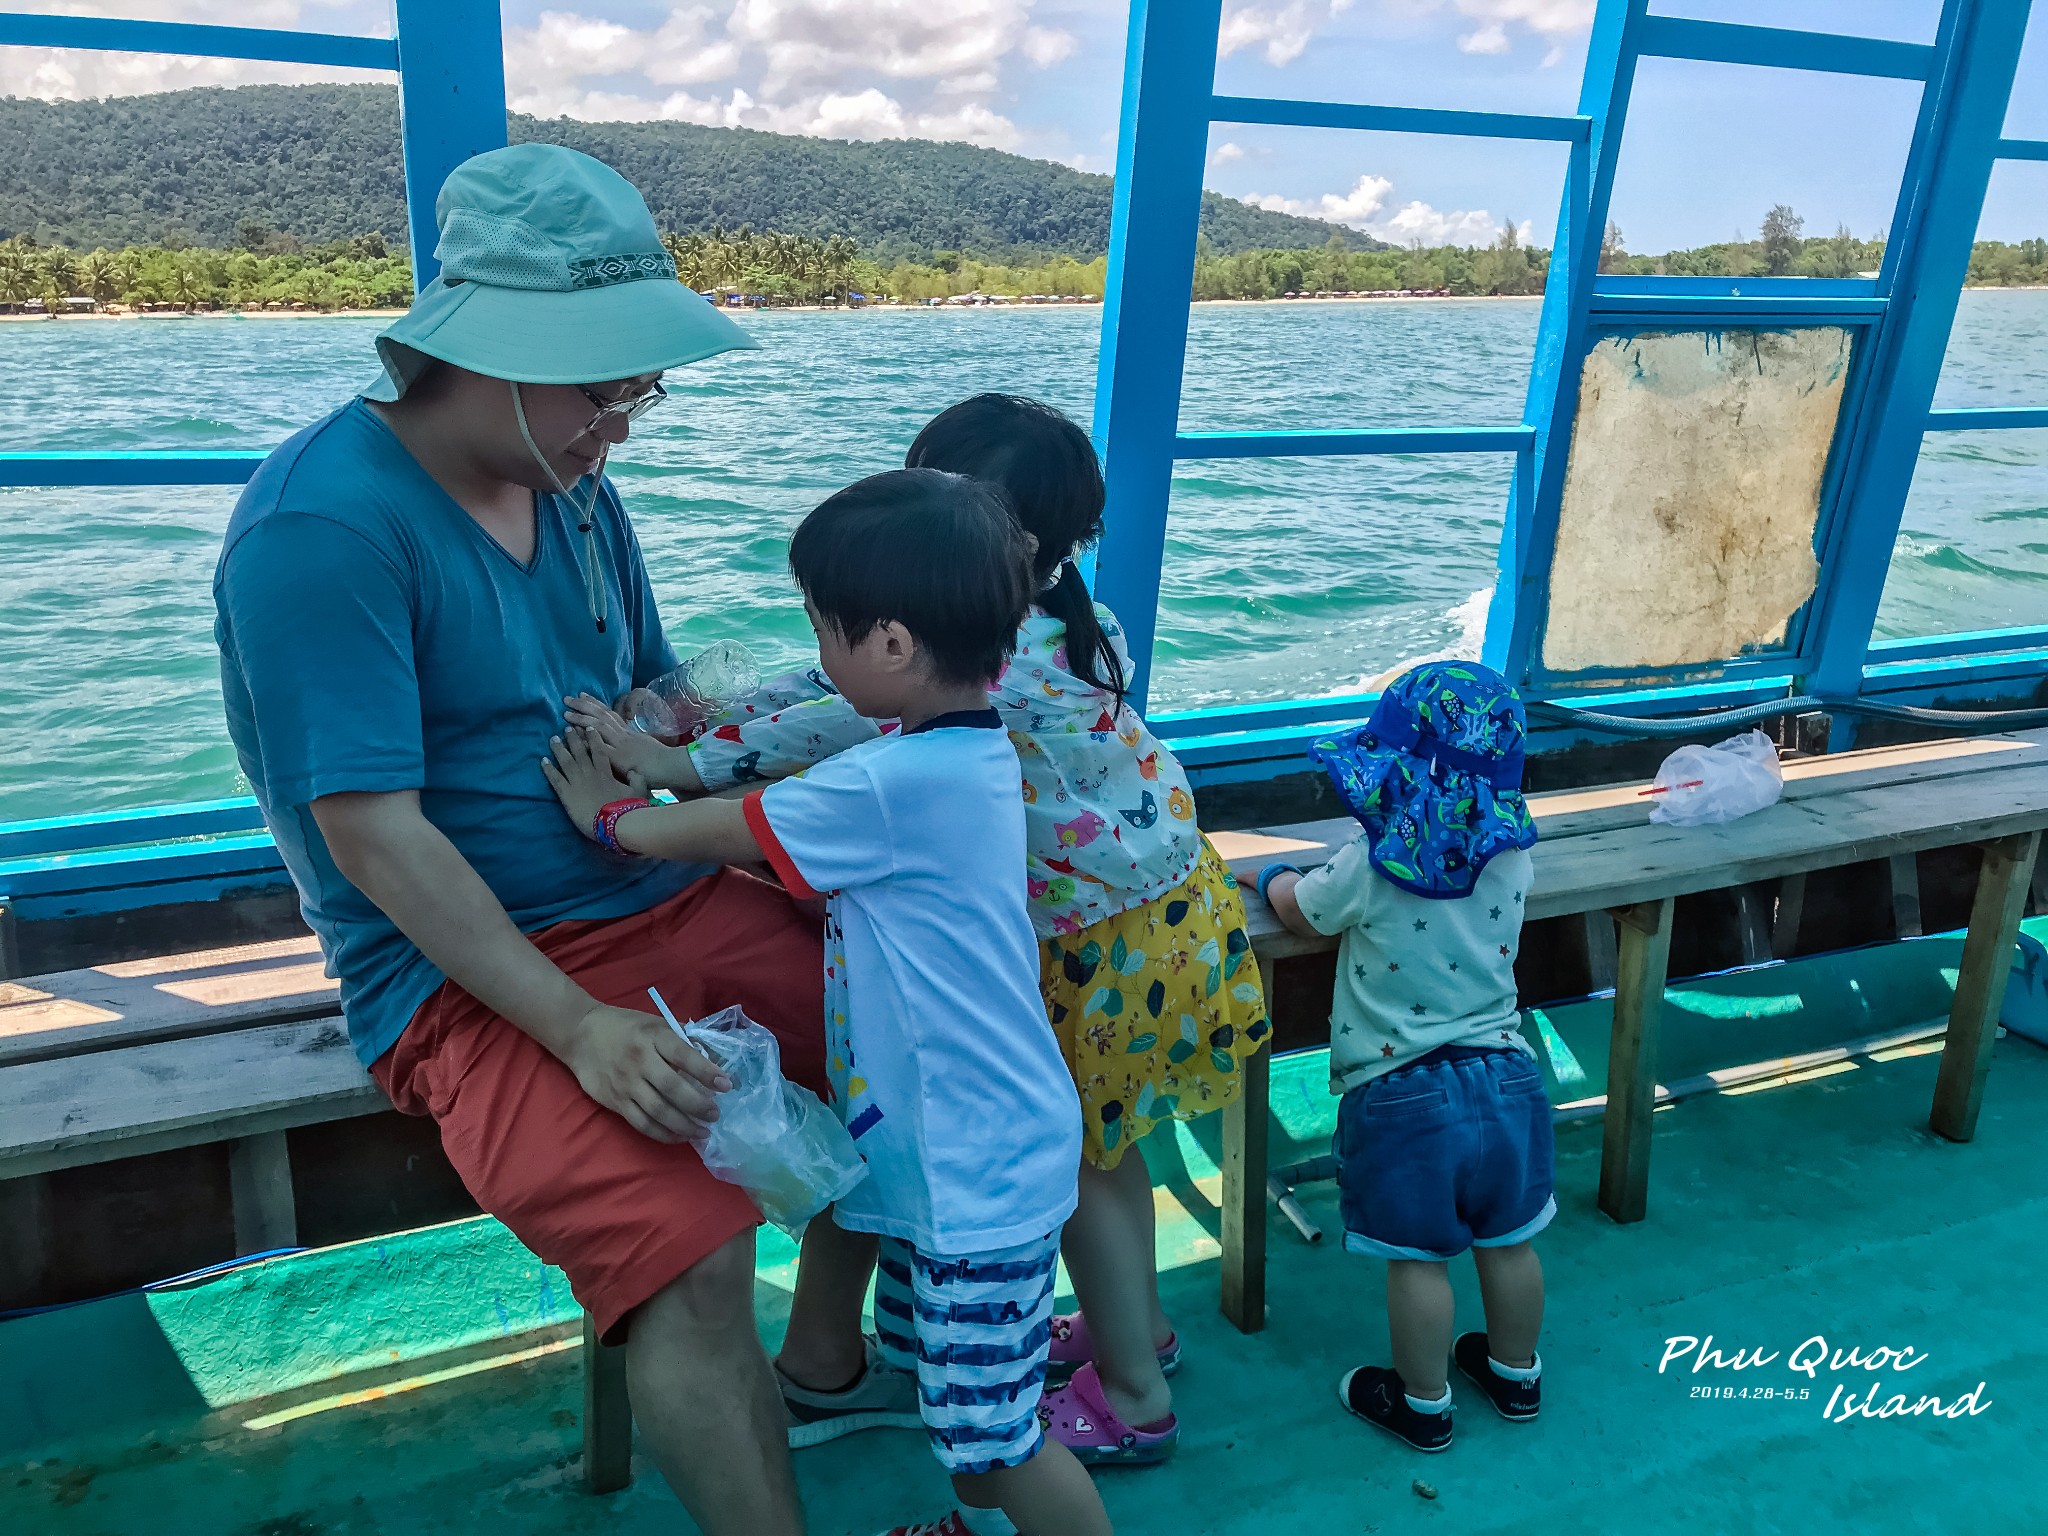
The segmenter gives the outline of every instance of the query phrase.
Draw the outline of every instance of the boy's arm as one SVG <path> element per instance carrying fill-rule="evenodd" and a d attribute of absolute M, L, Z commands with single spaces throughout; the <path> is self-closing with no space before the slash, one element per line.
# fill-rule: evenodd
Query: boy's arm
<path fill-rule="evenodd" d="M 1268 902 L 1285 927 L 1299 936 L 1313 938 L 1323 936 L 1320 930 L 1310 923 L 1300 908 L 1295 892 L 1303 878 L 1303 872 L 1286 868 L 1267 881 L 1262 881 L 1263 892 Z"/>
<path fill-rule="evenodd" d="M 763 850 L 748 825 L 742 801 L 713 797 L 670 805 L 645 805 L 618 816 L 612 830 L 619 847 L 628 852 L 673 860 L 726 864 L 754 863 L 763 859 Z M 597 819 L 603 808 L 624 799 L 643 798 L 647 782 L 635 773 L 622 787 L 604 742 L 592 731 L 574 730 L 551 741 L 551 756 L 542 760 L 543 771 L 572 821 L 585 836 L 599 841 Z"/>
<path fill-rule="evenodd" d="M 1307 873 L 1282 862 L 1267 866 L 1258 877 L 1258 888 L 1288 930 L 1305 937 L 1332 937 L 1364 919 L 1380 879 L 1370 866 L 1367 844 L 1362 837 L 1340 849 L 1330 861 Z"/>

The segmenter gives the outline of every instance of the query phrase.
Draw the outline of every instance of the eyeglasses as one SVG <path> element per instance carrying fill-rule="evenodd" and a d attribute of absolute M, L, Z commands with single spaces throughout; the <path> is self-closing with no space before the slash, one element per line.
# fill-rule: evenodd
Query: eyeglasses
<path fill-rule="evenodd" d="M 615 419 L 631 424 L 666 398 L 666 392 L 658 378 L 644 390 L 609 401 L 582 384 L 575 386 L 598 410 L 579 437 L 600 433 Z"/>

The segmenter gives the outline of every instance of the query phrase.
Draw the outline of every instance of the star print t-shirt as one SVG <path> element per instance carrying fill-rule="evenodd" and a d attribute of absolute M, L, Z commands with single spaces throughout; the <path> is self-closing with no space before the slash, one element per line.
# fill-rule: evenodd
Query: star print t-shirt
<path fill-rule="evenodd" d="M 1024 819 L 1018 759 L 994 709 L 957 713 L 852 748 L 746 799 L 748 825 L 787 887 L 800 896 L 828 893 L 825 955 L 828 1064 L 838 1110 L 870 1172 L 835 1208 L 840 1226 L 899 1238 L 930 1257 L 962 1257 L 1015 1247 L 1057 1231 L 1075 1208 L 1081 1134 L 1080 1102 L 1038 990 L 1039 958 L 1024 885 Z"/>
<path fill-rule="evenodd" d="M 1294 892 L 1302 913 L 1320 933 L 1342 937 L 1332 1011 L 1331 1083 L 1333 1092 L 1346 1092 L 1446 1045 L 1516 1050 L 1535 1054 L 1520 1032 L 1513 967 L 1533 865 L 1526 850 L 1503 851 L 1485 865 L 1470 896 L 1449 900 L 1420 898 L 1382 878 L 1370 863 L 1367 841 L 1363 836 L 1300 881 Z"/>

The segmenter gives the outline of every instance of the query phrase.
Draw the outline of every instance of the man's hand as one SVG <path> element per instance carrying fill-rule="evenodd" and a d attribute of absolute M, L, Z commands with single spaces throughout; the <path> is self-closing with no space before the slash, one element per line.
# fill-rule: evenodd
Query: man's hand
<path fill-rule="evenodd" d="M 551 758 L 542 758 L 541 768 L 573 823 L 584 836 L 596 841 L 596 817 L 605 805 L 627 797 L 646 798 L 646 781 L 635 773 L 622 785 L 606 748 L 590 731 L 574 730 L 550 740 Z"/>
<path fill-rule="evenodd" d="M 587 1094 L 651 1139 L 670 1144 L 702 1138 L 719 1114 L 713 1095 L 731 1089 L 731 1080 L 657 1016 L 602 1004 L 589 1012 L 577 1026 L 564 1059 Z"/>
<path fill-rule="evenodd" d="M 689 764 L 687 747 L 667 745 L 663 739 L 631 727 L 618 709 L 610 707 L 586 692 L 565 699 L 565 724 L 569 732 L 587 731 L 607 750 L 614 768 L 622 776 L 638 773 L 648 784 L 665 789 L 702 788 Z"/>

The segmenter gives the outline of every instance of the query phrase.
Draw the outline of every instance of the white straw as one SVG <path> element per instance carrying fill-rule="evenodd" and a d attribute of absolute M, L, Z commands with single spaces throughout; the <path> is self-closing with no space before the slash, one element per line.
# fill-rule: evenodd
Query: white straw
<path fill-rule="evenodd" d="M 679 1038 L 685 1039 L 686 1043 L 689 1039 L 683 1027 L 656 988 L 650 987 L 647 993 L 659 1012 Z"/>

